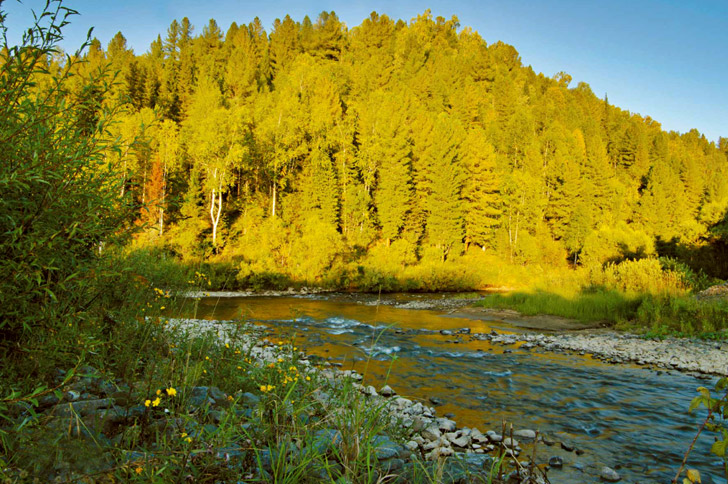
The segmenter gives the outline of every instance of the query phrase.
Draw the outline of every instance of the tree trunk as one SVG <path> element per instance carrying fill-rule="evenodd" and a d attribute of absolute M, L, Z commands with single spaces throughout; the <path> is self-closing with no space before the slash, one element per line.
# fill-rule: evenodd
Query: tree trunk
<path fill-rule="evenodd" d="M 221 215 L 223 201 L 222 198 L 222 189 L 218 190 L 218 198 L 216 201 L 216 189 L 213 187 L 211 196 L 210 215 L 213 228 L 213 237 L 212 244 L 213 242 L 213 247 L 217 248 L 217 243 L 216 239 L 217 235 L 217 231 Z M 217 207 L 217 211 L 215 210 Z"/>
<path fill-rule="evenodd" d="M 275 181 L 273 182 L 272 193 L 272 203 L 271 214 L 272 218 L 275 218 L 276 214 L 276 209 L 277 189 L 277 185 Z"/>

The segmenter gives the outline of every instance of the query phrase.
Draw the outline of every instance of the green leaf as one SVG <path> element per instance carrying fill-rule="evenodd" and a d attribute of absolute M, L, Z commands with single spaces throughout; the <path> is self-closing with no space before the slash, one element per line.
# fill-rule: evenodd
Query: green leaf
<path fill-rule="evenodd" d="M 688 409 L 688 413 L 691 413 L 696 409 L 702 404 L 704 403 L 704 399 L 701 395 L 697 397 L 693 398 Z"/>
<path fill-rule="evenodd" d="M 728 444 L 728 440 L 720 440 L 713 443 L 711 447 L 711 452 L 720 457 L 726 457 L 726 451 Z"/>

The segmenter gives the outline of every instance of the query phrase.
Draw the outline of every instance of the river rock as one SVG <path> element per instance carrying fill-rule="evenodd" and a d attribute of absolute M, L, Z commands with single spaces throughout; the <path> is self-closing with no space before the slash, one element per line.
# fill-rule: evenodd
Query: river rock
<path fill-rule="evenodd" d="M 471 431 L 471 439 L 475 442 L 482 444 L 484 444 L 488 443 L 488 437 L 487 437 L 480 432 L 477 428 L 473 428 Z"/>
<path fill-rule="evenodd" d="M 404 468 L 404 460 L 399 458 L 393 458 L 386 460 L 380 460 L 378 466 L 384 473 L 389 474 L 400 470 Z"/>
<path fill-rule="evenodd" d="M 430 452 L 425 456 L 426 460 L 436 460 L 441 457 L 445 457 L 452 456 L 454 452 L 452 448 L 448 447 L 437 447 Z"/>
<path fill-rule="evenodd" d="M 546 445 L 549 446 L 553 446 L 555 443 L 554 439 L 552 437 L 545 435 L 541 435 L 540 437 L 542 442 Z"/>
<path fill-rule="evenodd" d="M 340 446 L 343 439 L 340 432 L 334 429 L 323 429 L 315 432 L 313 440 L 311 444 L 317 453 L 321 455 L 326 454 L 331 449 L 336 446 Z"/>
<path fill-rule="evenodd" d="M 514 448 L 518 447 L 519 443 L 517 440 L 511 438 L 511 437 L 507 437 L 503 439 L 503 445 L 507 448 L 512 449 L 516 449 Z"/>
<path fill-rule="evenodd" d="M 214 401 L 215 399 L 215 403 L 219 405 L 221 403 L 227 400 L 227 395 L 218 388 L 219 387 L 213 386 L 209 388 L 209 395 Z"/>
<path fill-rule="evenodd" d="M 381 461 L 398 457 L 403 449 L 400 445 L 392 441 L 389 437 L 382 435 L 378 435 L 371 441 L 377 459 Z"/>
<path fill-rule="evenodd" d="M 441 446 L 439 439 L 438 440 L 425 443 L 422 447 L 424 451 L 430 451 Z"/>
<path fill-rule="evenodd" d="M 443 404 L 442 400 L 436 397 L 432 396 L 428 399 L 433 405 L 438 406 Z"/>
<path fill-rule="evenodd" d="M 574 445 L 568 442 L 566 442 L 562 441 L 560 444 L 562 449 L 568 452 L 570 452 L 574 451 L 575 448 Z"/>
<path fill-rule="evenodd" d="M 365 390 L 362 392 L 366 395 L 371 397 L 375 397 L 379 395 L 378 394 L 374 386 L 368 385 L 370 386 L 366 386 Z"/>
<path fill-rule="evenodd" d="M 490 442 L 497 443 L 498 443 L 502 442 L 503 438 L 501 435 L 496 433 L 495 431 L 490 430 L 486 432 L 486 434 Z"/>
<path fill-rule="evenodd" d="M 442 435 L 440 430 L 436 425 L 431 425 L 421 432 L 421 436 L 426 439 L 430 441 L 437 441 Z"/>
<path fill-rule="evenodd" d="M 416 415 L 413 420 L 412 427 L 411 427 L 414 432 L 419 432 L 426 428 L 428 425 L 428 421 L 424 418 L 422 416 Z"/>
<path fill-rule="evenodd" d="M 513 436 L 521 439 L 525 441 L 531 441 L 536 439 L 536 435 L 537 435 L 535 431 L 528 429 L 519 429 L 521 430 L 516 430 L 513 432 Z"/>
<path fill-rule="evenodd" d="M 61 400 L 54 394 L 49 394 L 51 395 L 46 395 L 40 398 L 39 401 L 39 408 L 47 408 L 54 405 L 58 404 Z"/>
<path fill-rule="evenodd" d="M 621 480 L 621 477 L 618 472 L 611 468 L 606 466 L 603 466 L 600 472 L 600 478 L 608 482 L 617 482 Z"/>
<path fill-rule="evenodd" d="M 380 389 L 379 394 L 385 397 L 389 397 L 394 396 L 396 392 L 388 385 L 386 385 Z"/>
<path fill-rule="evenodd" d="M 489 471 L 493 462 L 493 457 L 483 454 L 462 454 L 458 457 L 460 457 L 466 465 L 474 470 L 480 471 L 484 470 Z"/>
<path fill-rule="evenodd" d="M 50 413 L 53 415 L 66 417 L 74 415 L 86 416 L 94 413 L 101 409 L 111 408 L 115 401 L 109 397 L 104 399 L 98 399 L 58 404 L 51 408 Z"/>
<path fill-rule="evenodd" d="M 562 468 L 563 466 L 563 460 L 560 456 L 554 456 L 549 459 L 549 466 L 553 468 Z"/>
<path fill-rule="evenodd" d="M 239 403 L 244 406 L 255 407 L 260 403 L 261 399 L 256 395 L 249 392 L 244 392 L 239 397 Z"/>
<path fill-rule="evenodd" d="M 446 418 L 437 418 L 436 421 L 439 429 L 446 432 L 452 432 L 452 431 L 456 430 L 457 426 L 456 422 Z"/>
<path fill-rule="evenodd" d="M 460 436 L 458 437 L 448 437 L 448 440 L 454 445 L 461 448 L 466 448 L 470 442 L 469 438 L 466 436 Z"/>
<path fill-rule="evenodd" d="M 200 407 L 206 404 L 211 405 L 215 405 L 215 400 L 209 396 L 209 388 L 205 386 L 198 386 L 191 389 L 190 395 L 188 399 L 188 404 L 192 407 Z"/>

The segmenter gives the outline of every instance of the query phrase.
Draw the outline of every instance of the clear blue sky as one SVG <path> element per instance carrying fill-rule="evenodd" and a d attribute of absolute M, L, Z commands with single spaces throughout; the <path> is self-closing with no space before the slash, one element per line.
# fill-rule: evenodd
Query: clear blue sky
<path fill-rule="evenodd" d="M 712 141 L 728 134 L 728 0 L 571 0 L 549 1 L 499 0 L 434 0 L 428 3 L 414 0 L 287 1 L 207 0 L 67 0 L 63 3 L 81 13 L 66 30 L 65 50 L 72 51 L 80 45 L 89 27 L 95 27 L 94 34 L 105 45 L 117 31 L 121 30 L 136 53 L 143 53 L 160 32 L 163 36 L 172 20 L 188 16 L 199 33 L 211 17 L 225 30 L 231 22 L 248 23 L 257 15 L 269 31 L 274 19 L 289 14 L 297 21 L 308 15 L 314 20 L 320 12 L 333 10 L 350 27 L 356 26 L 374 10 L 394 18 L 408 21 L 429 7 L 435 16 L 458 16 L 461 25 L 476 29 L 489 44 L 501 40 L 515 46 L 525 64 L 549 76 L 561 71 L 572 74 L 574 87 L 580 81 L 588 82 L 599 97 L 607 93 L 612 104 L 657 120 L 665 129 L 683 132 L 696 128 Z M 17 42 L 22 27 L 28 25 L 29 10 L 45 3 L 38 0 L 25 0 L 22 5 L 15 0 L 6 0 L 1 7 L 8 13 L 9 43 Z"/>

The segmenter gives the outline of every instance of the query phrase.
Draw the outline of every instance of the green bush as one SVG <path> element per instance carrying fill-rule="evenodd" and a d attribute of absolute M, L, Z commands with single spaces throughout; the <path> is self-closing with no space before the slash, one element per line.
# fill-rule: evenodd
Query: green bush
<path fill-rule="evenodd" d="M 73 11 L 51 2 L 48 9 L 39 15 L 34 26 L 24 33 L 21 45 L 9 47 L 0 54 L 0 214 L 0 314 L 0 351 L 8 356 L 46 351 L 48 344 L 63 352 L 70 352 L 63 345 L 72 341 L 79 325 L 89 325 L 103 318 L 105 299 L 104 289 L 108 282 L 121 277 L 120 270 L 102 262 L 107 256 L 105 249 L 129 234 L 126 224 L 131 208 L 127 200 L 119 196 L 121 179 L 107 162 L 104 153 L 115 148 L 107 133 L 111 113 L 102 101 L 106 86 L 102 81 L 106 73 L 98 73 L 98 77 L 83 78 L 78 73 L 76 57 L 69 57 L 62 68 L 54 62 L 62 28 Z M 1 20 L 3 30 L 5 18 L 3 13 Z"/>

